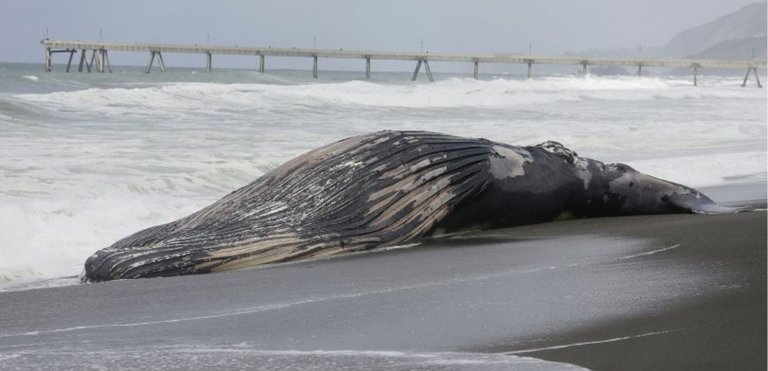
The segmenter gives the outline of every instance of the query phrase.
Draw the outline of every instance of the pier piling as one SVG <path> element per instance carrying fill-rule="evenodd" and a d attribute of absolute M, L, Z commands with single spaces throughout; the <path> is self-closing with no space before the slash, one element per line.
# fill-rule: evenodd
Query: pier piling
<path fill-rule="evenodd" d="M 259 54 L 259 71 L 260 73 L 264 73 L 265 71 L 265 57 L 263 54 Z"/>
<path fill-rule="evenodd" d="M 479 60 L 475 59 L 473 63 L 474 66 L 473 71 L 473 75 L 474 79 L 479 79 Z"/>
<path fill-rule="evenodd" d="M 428 79 L 430 82 L 434 82 L 434 79 L 431 70 L 428 60 L 425 59 L 424 62 L 425 69 L 427 73 Z"/>
<path fill-rule="evenodd" d="M 88 73 L 92 72 L 91 71 L 94 59 L 94 55 L 91 56 L 90 61 L 89 62 L 88 58 L 86 53 L 86 68 Z M 86 52 L 87 54 L 87 49 Z"/>
<path fill-rule="evenodd" d="M 78 51 L 74 48 L 58 49 L 46 48 L 45 53 L 45 59 L 44 68 L 46 72 L 51 72 L 53 65 L 53 55 L 59 53 L 68 53 L 69 55 L 66 70 L 67 73 L 71 71 L 71 66 L 74 54 Z"/>
<path fill-rule="evenodd" d="M 104 73 L 105 69 L 104 62 L 104 56 L 103 49 L 97 49 L 93 51 L 96 58 L 96 68 L 97 72 L 102 73 Z"/>
<path fill-rule="evenodd" d="M 697 81 L 698 69 L 699 65 L 694 63 L 693 66 L 693 84 L 694 86 L 698 86 Z"/>
<path fill-rule="evenodd" d="M 82 49 L 81 51 L 79 63 L 78 72 L 83 72 L 84 64 L 85 66 L 87 57 L 86 55 L 87 51 L 86 49 Z"/>
<path fill-rule="evenodd" d="M 52 70 L 52 55 L 51 48 L 46 48 L 45 53 L 45 64 L 44 64 L 46 73 L 47 72 L 51 72 Z"/>
<path fill-rule="evenodd" d="M 746 84 L 748 80 L 750 73 L 750 72 L 754 71 L 756 81 L 757 85 L 758 88 L 762 88 L 762 85 L 759 79 L 758 73 L 756 67 L 749 67 L 746 74 L 742 84 L 741 87 L 746 87 Z"/>
<path fill-rule="evenodd" d="M 417 62 L 416 67 L 412 76 L 412 81 L 416 81 L 418 77 L 419 72 L 422 65 L 423 64 L 427 73 L 428 80 L 431 82 L 434 82 L 434 80 L 429 63 L 427 59 L 418 59 Z"/>
<path fill-rule="evenodd" d="M 212 54 L 209 50 L 209 52 L 206 52 L 206 71 L 208 72 L 212 72 Z"/>
<path fill-rule="evenodd" d="M 163 58 L 162 53 L 158 51 L 151 51 L 150 53 L 150 57 L 149 61 L 145 70 L 145 73 L 150 73 L 155 60 L 156 58 L 161 72 L 165 72 L 165 66 Z"/>
<path fill-rule="evenodd" d="M 73 57 L 73 56 L 76 51 L 75 49 L 70 49 L 72 50 L 69 50 L 70 55 L 69 56 L 66 71 L 68 74 L 70 71 L 71 65 Z"/>
<path fill-rule="evenodd" d="M 160 70 L 161 72 L 165 72 L 165 66 L 162 54 L 161 52 L 157 52 L 158 62 L 159 62 Z"/>
<path fill-rule="evenodd" d="M 95 48 L 92 52 L 90 60 L 88 64 L 88 72 L 91 72 L 93 66 L 96 59 L 96 51 Z"/>
<path fill-rule="evenodd" d="M 756 80 L 757 86 L 758 88 L 762 88 L 761 81 L 760 83 L 758 72 L 756 67 L 753 67 L 754 72 Z"/>
<path fill-rule="evenodd" d="M 746 83 L 750 74 L 752 70 L 751 66 L 750 68 L 748 68 L 744 79 L 742 84 L 741 87 L 746 87 Z"/>
<path fill-rule="evenodd" d="M 418 77 L 419 72 L 422 64 L 422 60 L 420 58 L 417 62 L 414 72 L 412 76 L 412 81 L 416 81 Z"/>
<path fill-rule="evenodd" d="M 533 60 L 529 59 L 526 60 L 527 66 L 527 78 L 530 79 L 532 78 L 532 68 Z"/>
<path fill-rule="evenodd" d="M 366 59 L 365 57 L 366 63 L 366 79 L 369 80 L 371 79 L 371 60 L 368 56 Z"/>
<path fill-rule="evenodd" d="M 150 54 L 150 58 L 145 70 L 145 73 L 149 74 L 153 65 L 156 54 L 156 52 L 155 51 L 151 51 Z"/>
<path fill-rule="evenodd" d="M 109 73 L 112 73 L 111 64 L 110 65 L 108 50 L 104 49 L 102 49 L 103 60 L 104 60 L 106 67 Z M 161 71 L 163 70 L 161 67 Z"/>
<path fill-rule="evenodd" d="M 316 79 L 318 78 L 318 57 L 315 55 L 313 58 L 313 78 Z"/>

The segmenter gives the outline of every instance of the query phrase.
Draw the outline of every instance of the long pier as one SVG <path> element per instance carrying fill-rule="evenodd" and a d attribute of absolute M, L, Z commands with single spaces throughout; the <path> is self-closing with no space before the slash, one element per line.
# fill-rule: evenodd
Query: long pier
<path fill-rule="evenodd" d="M 766 61 L 740 60 L 672 59 L 656 59 L 648 58 L 626 59 L 556 56 L 540 56 L 486 53 L 441 53 L 419 52 L 398 52 L 359 50 L 256 47 L 163 44 L 141 43 L 121 43 L 43 39 L 41 43 L 45 49 L 45 70 L 51 72 L 53 64 L 53 55 L 57 53 L 69 54 L 66 72 L 70 72 L 74 55 L 80 53 L 78 71 L 112 72 L 109 60 L 109 51 L 135 52 L 144 52 L 149 54 L 149 59 L 144 72 L 150 73 L 156 61 L 161 72 L 166 71 L 162 53 L 200 54 L 205 56 L 207 72 L 213 71 L 213 55 L 232 55 L 255 56 L 259 58 L 259 72 L 266 72 L 266 56 L 313 58 L 313 77 L 318 78 L 318 58 L 339 59 L 356 59 L 365 60 L 366 79 L 371 79 L 371 60 L 391 60 L 414 61 L 416 65 L 411 80 L 416 80 L 423 65 L 429 81 L 434 81 L 429 62 L 456 62 L 473 63 L 473 78 L 479 78 L 480 63 L 520 64 L 527 65 L 527 77 L 532 78 L 534 64 L 580 65 L 584 76 L 588 75 L 588 66 L 636 67 L 638 76 L 642 75 L 643 67 L 676 67 L 691 68 L 694 85 L 698 85 L 698 76 L 700 68 L 737 69 L 747 70 L 742 86 L 746 86 L 749 76 L 753 72 L 758 87 L 763 88 L 757 72 L 757 68 L 766 69 Z"/>

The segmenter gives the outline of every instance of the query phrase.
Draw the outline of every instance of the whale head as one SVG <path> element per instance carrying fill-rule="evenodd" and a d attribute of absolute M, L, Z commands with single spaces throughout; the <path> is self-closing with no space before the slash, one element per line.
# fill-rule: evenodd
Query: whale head
<path fill-rule="evenodd" d="M 612 205 L 607 209 L 622 215 L 677 213 L 684 212 L 702 214 L 719 214 L 740 212 L 750 210 L 746 207 L 729 207 L 720 205 L 701 192 L 693 188 L 649 175 L 638 171 L 627 165 L 619 163 L 604 164 L 599 175 L 602 180 L 601 185 L 596 189 L 591 190 L 590 199 L 594 202 L 601 202 Z"/>

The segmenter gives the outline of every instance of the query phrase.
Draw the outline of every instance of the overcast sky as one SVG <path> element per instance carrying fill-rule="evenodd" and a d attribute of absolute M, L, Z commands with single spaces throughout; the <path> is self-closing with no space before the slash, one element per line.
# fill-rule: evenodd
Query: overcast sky
<path fill-rule="evenodd" d="M 273 1 L 151 0 L 100 1 L 88 0 L 3 0 L 0 16 L 0 62 L 43 62 L 43 51 L 39 43 L 47 27 L 50 39 L 98 40 L 100 28 L 105 41 L 205 44 L 210 34 L 210 44 L 250 46 L 312 47 L 315 37 L 319 48 L 368 49 L 418 51 L 422 39 L 426 50 L 433 51 L 527 53 L 530 42 L 534 54 L 557 54 L 594 48 L 652 46 L 662 45 L 677 31 L 715 19 L 755 0 L 531 0 L 527 1 L 497 0 L 446 1 L 430 0 L 277 0 Z M 111 57 L 113 64 L 143 63 L 147 56 L 133 56 Z"/>

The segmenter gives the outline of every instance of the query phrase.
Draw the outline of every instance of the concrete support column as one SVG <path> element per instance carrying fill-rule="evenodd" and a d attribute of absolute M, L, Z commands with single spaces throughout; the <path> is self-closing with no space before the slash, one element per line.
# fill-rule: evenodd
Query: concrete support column
<path fill-rule="evenodd" d="M 149 62 L 145 70 L 145 73 L 150 73 L 152 67 L 154 63 L 155 57 L 157 57 L 158 62 L 160 70 L 160 72 L 165 72 L 165 66 L 164 61 L 162 55 L 162 53 L 158 51 L 150 51 L 151 54 Z"/>
<path fill-rule="evenodd" d="M 70 49 L 69 52 L 70 53 L 66 70 L 67 73 L 71 72 L 70 71 L 71 66 L 74 54 L 77 51 L 74 49 Z"/>
<path fill-rule="evenodd" d="M 157 62 L 160 66 L 160 72 L 165 72 L 165 61 L 163 61 L 163 53 L 156 51 L 151 51 L 150 54 L 149 59 L 149 63 L 147 63 L 147 69 L 143 71 L 149 74 L 149 71 L 152 71 L 152 65 L 155 64 L 155 57 L 157 57 Z"/>
<path fill-rule="evenodd" d="M 747 72 L 744 79 L 742 84 L 741 87 L 746 87 L 746 83 L 750 74 L 752 70 L 751 66 L 750 68 L 747 69 Z"/>
<path fill-rule="evenodd" d="M 473 75 L 474 79 L 478 79 L 479 77 L 479 60 L 475 59 L 474 62 Z"/>
<path fill-rule="evenodd" d="M 316 79 L 318 78 L 318 58 L 315 54 L 315 56 L 313 56 L 313 78 Z"/>
<path fill-rule="evenodd" d="M 698 68 L 698 64 L 694 64 L 693 67 L 693 85 L 696 86 L 697 86 L 697 80 Z"/>
<path fill-rule="evenodd" d="M 434 79 L 432 74 L 431 69 L 427 60 L 424 60 L 424 63 L 425 69 L 427 73 L 428 79 L 430 82 L 434 82 Z"/>
<path fill-rule="evenodd" d="M 88 64 L 88 72 L 91 72 L 93 66 L 96 59 L 96 51 L 95 48 L 92 52 L 90 60 Z"/>
<path fill-rule="evenodd" d="M 105 71 L 104 60 L 104 49 L 97 49 L 99 50 L 95 50 L 96 54 L 96 62 L 97 72 L 102 73 L 106 72 Z"/>
<path fill-rule="evenodd" d="M 161 52 L 157 52 L 158 59 L 160 70 L 161 72 L 165 72 L 165 66 L 162 54 Z"/>
<path fill-rule="evenodd" d="M 212 54 L 211 52 L 207 52 L 206 55 L 206 68 L 207 72 L 212 72 Z"/>
<path fill-rule="evenodd" d="M 83 72 L 83 69 L 86 63 L 87 56 L 86 55 L 87 51 L 86 49 L 82 49 L 81 52 L 78 70 L 78 72 Z"/>
<path fill-rule="evenodd" d="M 533 62 L 532 61 L 528 61 L 527 64 L 527 78 L 530 79 L 532 78 L 532 66 Z"/>
<path fill-rule="evenodd" d="M 642 64 L 638 64 L 638 67 L 637 76 L 640 77 L 642 76 L 642 69 L 643 65 Z"/>
<path fill-rule="evenodd" d="M 368 56 L 368 58 L 366 58 L 366 78 L 368 81 L 371 77 L 371 60 Z"/>
<path fill-rule="evenodd" d="M 108 50 L 104 49 L 102 51 L 103 55 L 103 59 L 105 63 L 106 67 L 110 74 L 111 73 L 112 73 L 111 65 L 109 59 Z"/>
<path fill-rule="evenodd" d="M 45 59 L 44 68 L 46 72 L 51 72 L 52 68 L 52 57 L 51 48 L 46 48 L 45 53 Z"/>
<path fill-rule="evenodd" d="M 417 62 L 416 67 L 412 76 L 412 81 L 416 81 L 417 78 L 422 64 L 422 60 L 420 58 Z"/>
<path fill-rule="evenodd" d="M 750 72 L 754 71 L 755 76 L 758 88 L 762 88 L 762 85 L 759 79 L 759 78 L 756 67 L 749 67 L 746 74 L 742 84 L 741 87 L 746 87 L 746 85 Z"/>
<path fill-rule="evenodd" d="M 587 61 L 583 61 L 582 64 L 582 72 L 583 78 L 586 78 L 588 74 L 588 63 Z"/>
<path fill-rule="evenodd" d="M 151 51 L 150 54 L 150 58 L 145 70 L 145 73 L 149 74 L 153 65 L 156 53 L 155 51 Z"/>
<path fill-rule="evenodd" d="M 264 73 L 265 71 L 265 57 L 263 54 L 259 54 L 260 59 L 259 70 L 260 73 Z"/>

